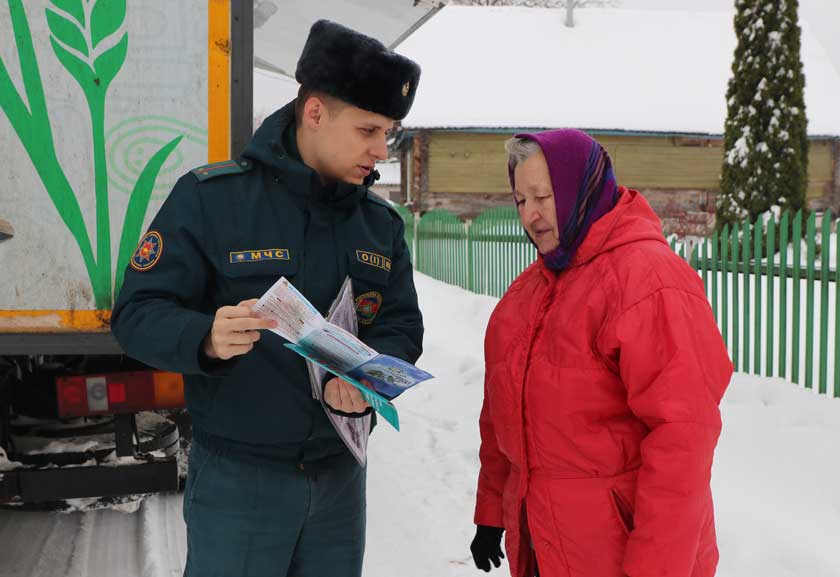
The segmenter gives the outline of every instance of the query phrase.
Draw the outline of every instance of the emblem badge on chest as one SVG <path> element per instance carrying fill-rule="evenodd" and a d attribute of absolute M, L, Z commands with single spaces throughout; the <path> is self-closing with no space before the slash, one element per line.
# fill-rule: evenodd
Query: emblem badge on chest
<path fill-rule="evenodd" d="M 368 292 L 358 296 L 355 300 L 355 308 L 359 323 L 364 325 L 368 325 L 372 324 L 382 304 L 383 298 L 381 294 L 377 292 Z"/>

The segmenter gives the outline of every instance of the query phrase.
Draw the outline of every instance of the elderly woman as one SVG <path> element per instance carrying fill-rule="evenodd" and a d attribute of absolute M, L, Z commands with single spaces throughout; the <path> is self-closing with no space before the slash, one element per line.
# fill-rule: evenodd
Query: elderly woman
<path fill-rule="evenodd" d="M 617 185 L 608 154 L 595 140 L 576 130 L 558 130 L 534 134 L 520 134 L 507 142 L 510 181 L 522 225 L 539 252 L 539 259 L 515 280 L 497 306 L 489 322 L 485 341 L 486 373 L 484 402 L 480 420 L 481 446 L 475 522 L 478 526 L 471 548 L 477 567 L 489 572 L 491 563 L 500 566 L 502 532 L 513 577 L 541 574 L 547 577 L 713 577 L 718 562 L 710 481 L 713 454 L 721 427 L 719 403 L 732 374 L 732 366 L 697 274 L 667 246 L 657 217 L 640 193 Z"/>

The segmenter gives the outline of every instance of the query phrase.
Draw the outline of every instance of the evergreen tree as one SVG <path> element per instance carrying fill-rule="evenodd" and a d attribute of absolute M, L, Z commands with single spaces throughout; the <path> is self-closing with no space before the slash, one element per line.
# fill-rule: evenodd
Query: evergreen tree
<path fill-rule="evenodd" d="M 807 121 L 804 100 L 804 77 L 800 54 L 800 30 L 798 22 L 798 0 L 736 0 L 735 28 L 738 39 L 727 95 L 728 113 L 725 128 L 725 151 L 721 183 L 721 193 L 717 201 L 717 227 L 747 218 L 751 220 L 774 207 L 794 211 L 805 206 L 808 156 Z"/>

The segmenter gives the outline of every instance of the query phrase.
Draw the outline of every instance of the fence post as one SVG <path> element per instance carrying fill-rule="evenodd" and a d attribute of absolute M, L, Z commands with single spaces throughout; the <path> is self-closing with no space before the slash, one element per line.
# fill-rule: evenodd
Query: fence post
<path fill-rule="evenodd" d="M 802 212 L 800 208 L 794 216 L 793 229 L 793 301 L 792 334 L 791 344 L 792 352 L 792 364 L 791 368 L 792 380 L 795 383 L 799 383 L 800 364 L 800 319 L 801 313 L 800 309 L 801 275 L 801 253 L 802 231 Z"/>
<path fill-rule="evenodd" d="M 732 235 L 732 270 L 733 274 L 732 283 L 732 341 L 733 345 L 732 356 L 733 363 L 735 370 L 739 370 L 740 362 L 740 340 L 739 336 L 740 332 L 740 314 L 739 283 L 740 265 L 739 260 L 741 256 L 739 232 L 740 228 L 737 222 L 733 224 Z"/>
<path fill-rule="evenodd" d="M 728 253 L 730 238 L 729 224 L 726 224 L 723 229 L 721 237 L 721 265 L 722 272 L 721 276 L 722 286 L 722 299 L 721 308 L 722 312 L 721 321 L 722 335 L 727 348 L 730 348 L 728 311 L 729 307 L 728 274 Z"/>
<path fill-rule="evenodd" d="M 838 332 L 840 332 L 840 219 L 835 224 L 835 231 L 836 241 L 834 257 L 835 267 L 834 265 L 835 275 L 835 339 L 834 362 L 833 373 L 834 371 L 834 397 L 840 398 L 840 338 L 838 338 Z"/>
<path fill-rule="evenodd" d="M 720 244 L 719 243 L 719 236 L 717 232 L 714 232 L 712 239 L 711 253 L 712 253 L 711 271 L 712 277 L 712 305 L 714 316 L 718 323 L 719 327 L 722 327 L 721 318 L 719 314 L 718 293 L 718 285 L 719 281 L 718 276 L 718 260 Z"/>
<path fill-rule="evenodd" d="M 757 375 L 761 375 L 762 327 L 762 284 L 761 265 L 763 253 L 764 236 L 763 225 L 763 220 L 759 217 L 756 222 L 753 229 L 754 234 L 753 239 L 754 252 L 753 281 L 755 297 L 754 316 L 754 346 L 753 373 Z"/>
<path fill-rule="evenodd" d="M 466 224 L 467 244 L 467 258 L 468 290 L 471 292 L 476 292 L 475 279 L 475 267 L 473 249 L 473 241 L 472 237 L 473 233 L 472 221 Z"/>
<path fill-rule="evenodd" d="M 417 221 L 415 228 L 415 243 L 416 247 L 415 268 L 418 272 L 423 272 L 423 255 L 424 251 L 422 234 L 423 220 L 424 217 L 418 214 Z"/>
<path fill-rule="evenodd" d="M 765 372 L 767 376 L 773 376 L 774 370 L 775 334 L 774 336 L 775 320 L 775 286 L 776 278 L 775 255 L 776 222 L 775 217 L 772 213 L 768 222 L 766 248 L 767 246 L 767 277 L 768 281 L 767 296 L 766 341 L 766 363 Z M 781 248 L 786 251 L 786 246 Z"/>
<path fill-rule="evenodd" d="M 828 304 L 829 294 L 829 271 L 830 263 L 829 259 L 831 246 L 830 238 L 831 232 L 831 210 L 827 209 L 823 216 L 821 236 L 820 299 L 820 325 L 819 392 L 823 394 L 827 393 L 828 367 L 827 357 L 828 353 L 828 346 L 829 308 Z"/>
<path fill-rule="evenodd" d="M 807 289 L 806 312 L 806 350 L 805 361 L 806 365 L 805 388 L 813 388 L 814 350 L 814 322 L 815 300 L 815 268 L 814 264 L 816 259 L 816 213 L 812 212 L 807 221 Z"/>
<path fill-rule="evenodd" d="M 788 211 L 785 211 L 782 216 L 779 229 L 780 233 L 780 315 L 779 336 L 780 334 L 779 351 L 779 364 L 778 375 L 783 378 L 787 378 L 787 324 L 788 304 L 787 300 L 789 275 L 787 254 L 789 242 L 790 216 Z"/>
<path fill-rule="evenodd" d="M 752 298 L 751 289 L 751 271 L 750 262 L 752 255 L 752 236 L 750 223 L 749 219 L 744 222 L 742 234 L 743 244 L 743 255 L 742 253 L 743 266 L 739 273 L 743 275 L 742 279 L 743 295 L 743 345 L 742 368 L 743 372 L 749 373 L 750 369 L 750 355 L 751 319 L 750 315 Z"/>

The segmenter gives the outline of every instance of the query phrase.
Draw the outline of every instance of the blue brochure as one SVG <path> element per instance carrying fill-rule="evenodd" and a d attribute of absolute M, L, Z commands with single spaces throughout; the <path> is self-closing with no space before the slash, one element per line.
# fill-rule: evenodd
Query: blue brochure
<path fill-rule="evenodd" d="M 358 389 L 367 403 L 399 431 L 399 420 L 397 410 L 390 401 L 406 390 L 421 382 L 431 379 L 432 375 L 403 360 L 379 353 L 359 340 L 353 333 L 324 319 L 305 297 L 286 280 L 282 277 L 258 302 L 252 309 L 258 317 L 276 320 L 278 327 L 271 330 L 289 341 L 285 346 L 327 371 L 341 378 Z M 338 300 L 339 310 L 331 313 L 331 318 L 351 316 L 355 320 L 352 291 L 347 280 Z M 312 390 L 315 397 L 319 399 L 320 391 Z M 353 325 L 347 318 L 342 324 Z M 313 383 L 314 390 L 321 383 Z"/>
<path fill-rule="evenodd" d="M 325 359 L 316 357 L 309 351 L 296 344 L 286 343 L 285 346 L 311 361 L 324 369 L 351 384 L 360 391 L 365 401 L 378 413 L 397 430 L 400 429 L 398 413 L 395 406 L 387 399 L 348 374 L 340 372 L 338 368 L 328 363 Z"/>

